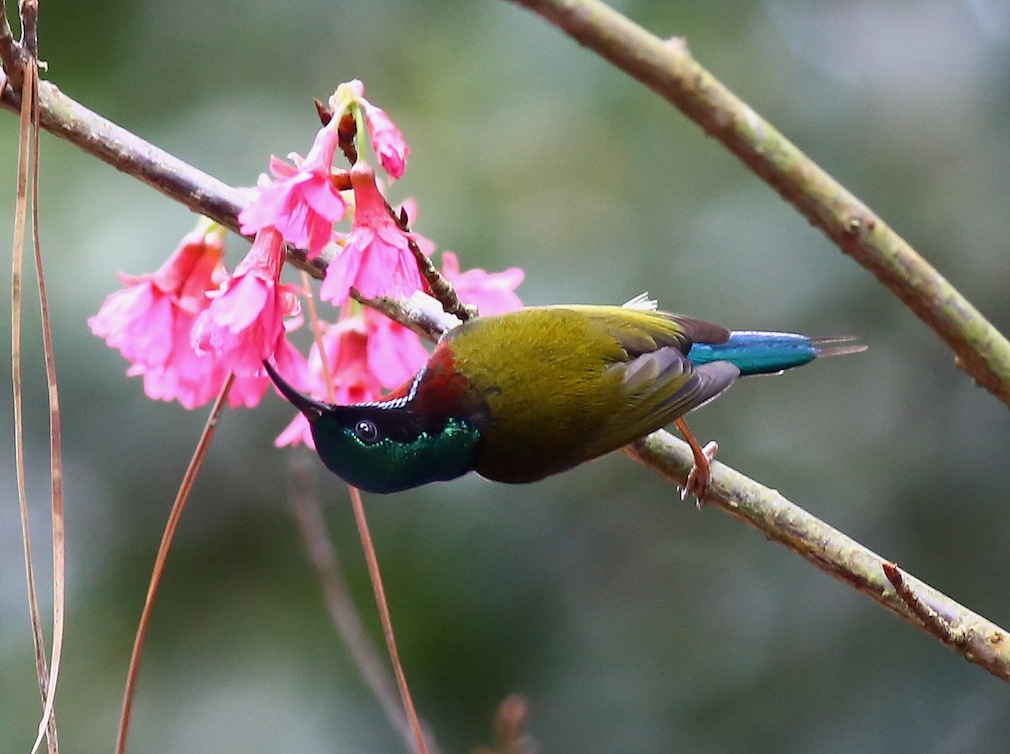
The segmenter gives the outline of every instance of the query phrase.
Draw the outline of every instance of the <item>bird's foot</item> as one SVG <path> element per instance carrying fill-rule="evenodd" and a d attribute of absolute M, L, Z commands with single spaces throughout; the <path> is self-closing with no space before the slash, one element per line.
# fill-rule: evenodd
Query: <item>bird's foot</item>
<path fill-rule="evenodd" d="M 681 417 L 675 420 L 676 425 L 691 448 L 694 464 L 681 491 L 681 497 L 684 501 L 690 496 L 694 496 L 697 500 L 697 506 L 700 510 L 710 490 L 711 484 L 711 462 L 714 458 L 718 450 L 718 444 L 714 442 L 709 442 L 702 448 L 688 427 L 685 420 Z"/>
<path fill-rule="evenodd" d="M 710 441 L 701 449 L 699 453 L 695 453 L 695 462 L 681 491 L 681 497 L 683 501 L 693 495 L 697 501 L 699 511 L 703 506 L 711 487 L 711 462 L 715 457 L 718 451 L 718 444 L 714 441 Z"/>

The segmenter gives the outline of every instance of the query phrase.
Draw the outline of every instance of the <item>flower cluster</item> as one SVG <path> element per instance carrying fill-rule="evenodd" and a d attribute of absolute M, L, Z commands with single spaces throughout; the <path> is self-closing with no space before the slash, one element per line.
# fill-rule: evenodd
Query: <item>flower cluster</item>
<path fill-rule="evenodd" d="M 427 352 L 413 332 L 349 299 L 352 289 L 366 297 L 404 298 L 425 287 L 412 249 L 431 255 L 435 244 L 407 230 L 387 203 L 373 168 L 362 158 L 365 133 L 380 166 L 391 181 L 403 176 L 409 151 L 403 136 L 384 111 L 365 99 L 361 81 L 341 83 L 329 100 L 331 117 L 318 133 L 305 159 L 292 152 L 288 162 L 272 157 L 269 176 L 262 176 L 239 220 L 242 232 L 256 237 L 248 253 L 231 274 L 224 267 L 224 229 L 204 219 L 156 273 L 137 276 L 120 275 L 124 288 L 110 295 L 88 326 L 130 362 L 128 374 L 143 377 L 145 393 L 154 400 L 176 400 L 188 410 L 206 403 L 218 394 L 230 374 L 235 378 L 228 396 L 231 406 L 257 406 L 269 384 L 262 365 L 271 359 L 290 384 L 317 397 L 343 404 L 372 400 L 406 382 L 425 363 Z M 306 251 L 309 258 L 329 258 L 319 297 L 341 308 L 338 322 L 322 323 L 306 358 L 288 338 L 302 323 L 299 298 L 309 292 L 281 280 L 285 242 Z M 495 274 L 476 269 L 463 272 L 455 253 L 442 253 L 443 274 L 465 302 L 477 306 L 484 315 L 519 309 L 522 304 L 514 292 L 524 275 L 518 268 Z M 334 168 L 334 157 L 347 135 L 340 130 L 349 117 L 356 125 L 356 162 L 347 170 Z M 312 441 L 304 418 L 299 415 L 277 440 L 278 445 Z M 409 201 L 401 211 L 412 223 L 416 210 Z M 334 224 L 350 219 L 350 231 L 336 230 Z"/>

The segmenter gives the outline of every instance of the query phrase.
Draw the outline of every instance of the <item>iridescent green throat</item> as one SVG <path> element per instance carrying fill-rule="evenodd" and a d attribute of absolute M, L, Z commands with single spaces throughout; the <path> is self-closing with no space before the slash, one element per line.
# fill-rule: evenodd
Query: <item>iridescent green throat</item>
<path fill-rule="evenodd" d="M 327 468 L 348 483 L 364 491 L 376 493 L 391 493 L 433 482 L 453 479 L 472 470 L 474 450 L 480 436 L 479 430 L 466 420 L 448 417 L 435 421 L 427 420 L 403 399 L 381 403 L 329 407 L 317 417 L 310 417 L 310 426 L 318 454 Z"/>

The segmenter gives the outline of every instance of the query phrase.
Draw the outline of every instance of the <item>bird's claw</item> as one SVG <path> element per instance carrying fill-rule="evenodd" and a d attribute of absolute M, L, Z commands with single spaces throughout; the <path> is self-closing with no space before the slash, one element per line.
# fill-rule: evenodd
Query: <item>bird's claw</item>
<path fill-rule="evenodd" d="M 714 441 L 709 441 L 701 450 L 701 455 L 695 455 L 695 462 L 681 491 L 681 499 L 685 500 L 690 496 L 694 496 L 697 501 L 697 506 L 699 510 L 703 507 L 705 499 L 709 494 L 711 486 L 711 468 L 710 463 L 715 457 L 718 451 L 718 444 Z"/>

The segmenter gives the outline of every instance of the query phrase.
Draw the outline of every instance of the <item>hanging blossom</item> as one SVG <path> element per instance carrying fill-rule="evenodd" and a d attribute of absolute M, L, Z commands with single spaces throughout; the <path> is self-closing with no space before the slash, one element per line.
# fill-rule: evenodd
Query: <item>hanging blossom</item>
<path fill-rule="evenodd" d="M 352 287 L 365 297 L 385 296 L 403 298 L 422 288 L 422 280 L 408 242 L 415 237 L 403 231 L 392 217 L 376 183 L 374 170 L 361 160 L 349 172 L 354 193 L 355 209 L 351 232 L 346 238 L 346 245 L 328 265 L 325 278 L 320 288 L 320 297 L 336 305 L 346 301 Z"/>
<path fill-rule="evenodd" d="M 256 405 L 266 390 L 268 380 L 262 367 L 263 360 L 274 357 L 280 368 L 304 371 L 296 363 L 300 357 L 286 339 L 287 330 L 298 326 L 299 305 L 296 286 L 280 283 L 280 274 L 284 259 L 283 241 L 279 231 L 269 227 L 259 232 L 247 255 L 237 266 L 233 275 L 219 290 L 209 294 L 210 302 L 197 318 L 192 331 L 192 342 L 197 352 L 220 361 L 237 376 L 232 388 L 236 403 L 250 407 Z M 300 376 L 295 378 L 296 384 L 305 381 Z"/>
<path fill-rule="evenodd" d="M 223 265 L 223 228 L 202 220 L 199 227 L 184 238 L 180 245 L 157 272 L 138 276 L 119 274 L 125 288 L 109 295 L 98 313 L 87 321 L 92 332 L 120 352 L 131 363 L 127 374 L 143 376 L 145 393 L 153 400 L 178 400 L 187 410 L 205 404 L 220 391 L 228 372 L 225 365 L 212 358 L 201 358 L 191 346 L 190 335 L 195 318 L 211 303 L 206 294 L 218 291 L 229 277 Z"/>
<path fill-rule="evenodd" d="M 294 166 L 272 157 L 270 169 L 274 179 L 262 177 L 253 202 L 239 215 L 243 232 L 257 234 L 252 249 L 230 278 L 223 265 L 222 229 L 204 220 L 157 273 L 136 277 L 120 276 L 127 288 L 109 296 L 99 313 L 88 321 L 93 331 L 132 363 L 127 373 L 144 377 L 145 392 L 152 398 L 178 401 L 188 409 L 204 404 L 218 393 L 230 371 L 236 376 L 230 394 L 231 405 L 256 406 L 268 384 L 261 361 L 271 358 L 293 386 L 327 400 L 329 391 L 323 380 L 322 357 L 314 345 L 307 362 L 285 336 L 300 323 L 295 287 L 279 283 L 284 240 L 316 256 L 333 241 L 344 247 L 328 267 L 320 297 L 344 305 L 352 287 L 366 296 L 406 297 L 424 286 L 409 244 L 414 241 L 425 255 L 434 252 L 434 244 L 418 234 L 404 232 L 389 211 L 372 170 L 362 159 L 348 172 L 352 190 L 343 194 L 335 189 L 333 159 L 339 143 L 338 124 L 348 112 L 354 117 L 359 135 L 367 131 L 380 163 L 392 179 L 402 176 L 409 150 L 400 132 L 383 111 L 364 99 L 361 81 L 340 85 L 330 101 L 334 118 L 317 135 L 306 159 L 290 154 Z M 372 311 L 346 307 L 342 319 L 322 333 L 338 404 L 380 399 L 384 391 L 400 387 L 426 362 L 427 352 L 414 333 Z M 455 285 L 462 299 L 490 315 L 522 306 L 513 289 L 523 280 L 521 269 L 492 274 L 479 270 L 461 271 L 455 254 L 443 254 L 444 275 Z M 278 445 L 311 440 L 304 418 L 299 416 L 278 440 Z M 350 234 L 336 233 L 332 226 L 350 210 L 354 213 Z"/>
<path fill-rule="evenodd" d="M 330 98 L 329 103 L 335 122 L 348 112 L 356 116 L 356 108 L 360 108 L 373 149 L 381 165 L 392 180 L 400 179 L 405 171 L 406 159 L 410 152 L 402 133 L 385 112 L 364 98 L 364 84 L 358 79 L 340 84 Z"/>
<path fill-rule="evenodd" d="M 382 399 L 383 389 L 397 388 L 411 378 L 425 363 L 428 354 L 416 334 L 373 310 L 347 306 L 341 319 L 335 324 L 327 326 L 321 337 L 333 390 L 332 398 L 325 380 L 322 357 L 317 344 L 312 345 L 308 359 L 306 392 L 317 399 L 344 405 Z M 278 447 L 303 443 L 314 448 L 309 425 L 304 415 L 299 413 L 274 441 Z M 282 365 L 278 364 L 278 372 L 289 378 Z"/>
<path fill-rule="evenodd" d="M 454 252 L 446 251 L 442 253 L 442 274 L 453 286 L 458 297 L 463 302 L 477 307 L 480 315 L 485 316 L 500 314 L 521 309 L 523 304 L 514 291 L 524 279 L 524 271 L 519 268 L 511 268 L 499 273 L 489 273 L 482 269 L 476 268 L 461 273 L 458 258 Z"/>
<path fill-rule="evenodd" d="M 309 260 L 317 257 L 333 235 L 333 223 L 343 219 L 347 205 L 333 183 L 332 164 L 338 141 L 339 119 L 335 118 L 317 133 L 312 147 L 304 160 L 292 152 L 288 157 L 295 163 L 294 167 L 276 157 L 271 157 L 270 170 L 276 181 L 263 176 L 258 187 L 258 194 L 239 215 L 240 228 L 243 234 L 250 235 L 272 226 L 278 230 L 286 241 L 298 248 L 306 250 Z"/>
<path fill-rule="evenodd" d="M 385 112 L 363 97 L 364 87 L 360 81 L 354 80 L 338 86 L 330 98 L 331 118 L 319 131 L 307 156 L 303 159 L 296 153 L 289 154 L 292 165 L 276 157 L 271 157 L 270 168 L 273 180 L 263 175 L 257 189 L 257 195 L 239 215 L 240 227 L 244 234 L 250 235 L 270 226 L 277 228 L 288 243 L 307 251 L 309 259 L 316 258 L 333 238 L 333 224 L 344 217 L 347 205 L 333 181 L 333 159 L 339 144 L 339 126 L 344 114 L 350 114 L 359 125 L 362 121 L 380 163 L 392 180 L 403 176 L 409 149 L 402 134 Z"/>

